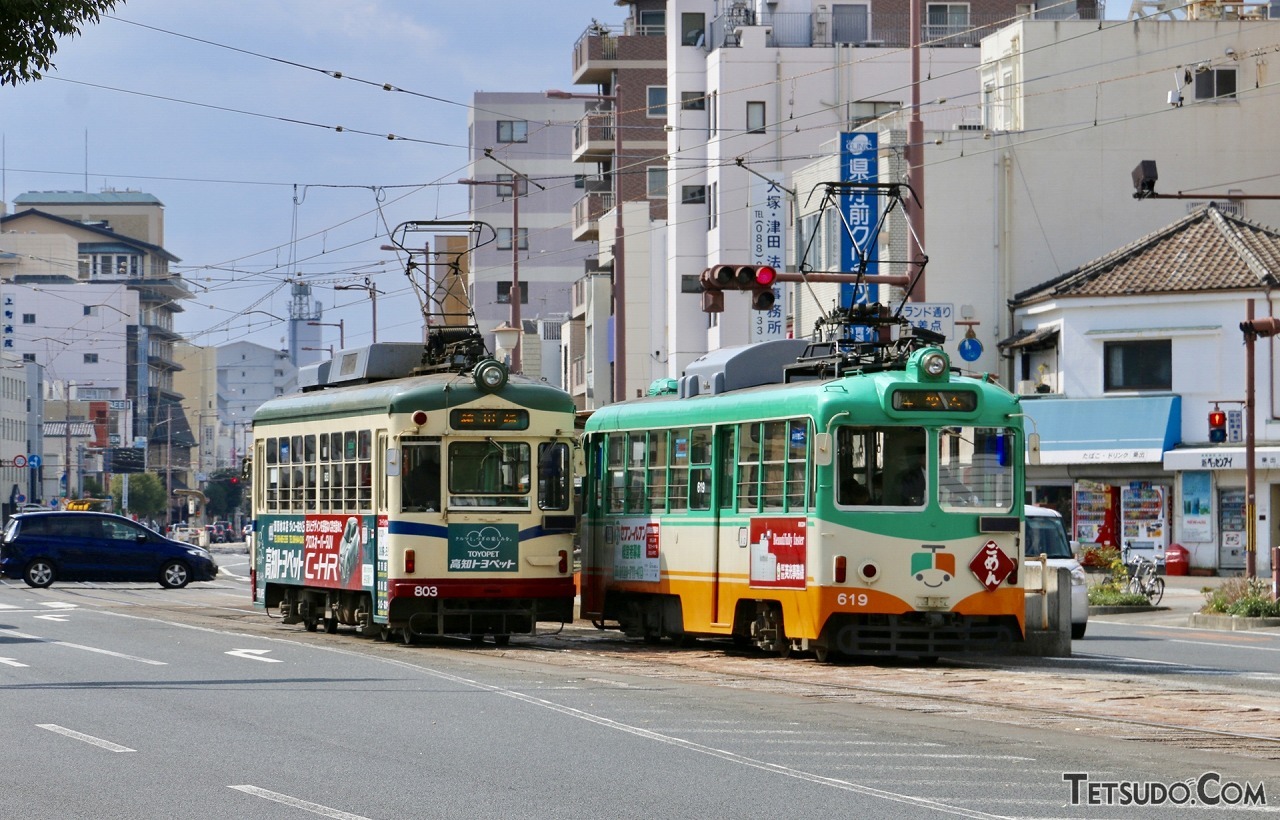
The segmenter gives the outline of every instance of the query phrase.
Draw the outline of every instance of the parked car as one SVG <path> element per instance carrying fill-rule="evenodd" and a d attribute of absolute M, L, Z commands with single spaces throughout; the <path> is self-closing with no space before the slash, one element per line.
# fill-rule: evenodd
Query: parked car
<path fill-rule="evenodd" d="M 229 543 L 238 540 L 236 531 L 229 521 L 221 520 L 213 522 L 215 527 L 220 529 L 223 536 L 223 542 Z"/>
<path fill-rule="evenodd" d="M 1030 563 L 1044 553 L 1049 568 L 1067 567 L 1071 576 L 1071 633 L 1073 639 L 1082 639 L 1086 632 L 1088 613 L 1087 581 L 1085 571 L 1073 554 L 1073 546 L 1066 536 L 1060 513 L 1051 509 L 1027 504 L 1025 508 L 1026 515 L 1025 562 Z"/>
<path fill-rule="evenodd" d="M 0 539 L 0 575 L 25 581 L 30 587 L 49 587 L 55 580 L 78 581 L 104 581 L 153 580 L 168 588 L 182 588 L 192 581 L 211 581 L 217 576 L 217 565 L 208 550 L 167 538 L 129 519 L 109 513 L 51 511 L 16 515 L 9 520 Z"/>
<path fill-rule="evenodd" d="M 228 531 L 224 526 L 217 522 L 205 525 L 205 529 L 208 534 L 208 543 L 226 543 L 228 540 Z"/>

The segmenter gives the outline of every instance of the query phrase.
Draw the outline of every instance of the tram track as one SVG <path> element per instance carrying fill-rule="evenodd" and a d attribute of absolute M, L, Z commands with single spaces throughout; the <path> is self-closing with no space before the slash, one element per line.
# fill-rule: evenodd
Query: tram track
<path fill-rule="evenodd" d="M 410 647 L 358 638 L 344 628 L 338 636 L 285 629 L 258 611 L 173 600 L 120 598 L 119 590 L 78 590 L 70 597 L 92 607 L 150 610 L 150 615 L 185 623 L 324 644 L 336 642 L 354 651 L 378 656 L 445 653 L 482 666 L 516 663 L 553 666 L 577 673 L 587 685 L 659 686 L 667 681 L 795 697 L 814 703 L 849 704 L 901 711 L 923 716 L 952 717 L 1023 727 L 1033 726 L 1140 744 L 1157 743 L 1182 749 L 1269 761 L 1280 761 L 1280 703 L 1266 693 L 1171 683 L 1167 678 L 1018 665 L 1018 659 L 952 662 L 927 667 L 892 661 L 824 664 L 802 654 L 785 659 L 703 641 L 691 647 L 644 644 L 577 624 L 531 638 L 516 638 L 509 647 L 479 649 L 461 641 L 426 641 Z"/>

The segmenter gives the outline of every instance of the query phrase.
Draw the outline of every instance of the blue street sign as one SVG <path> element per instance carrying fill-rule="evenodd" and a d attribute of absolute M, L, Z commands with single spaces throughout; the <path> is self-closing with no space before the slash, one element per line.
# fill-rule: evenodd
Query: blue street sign
<path fill-rule="evenodd" d="M 959 342 L 959 352 L 963 360 L 971 362 L 976 360 L 982 355 L 983 347 L 979 339 L 966 337 Z"/>
<path fill-rule="evenodd" d="M 38 469 L 41 466 L 42 460 L 41 456 L 37 454 L 31 454 L 27 456 L 27 463 L 29 467 Z"/>

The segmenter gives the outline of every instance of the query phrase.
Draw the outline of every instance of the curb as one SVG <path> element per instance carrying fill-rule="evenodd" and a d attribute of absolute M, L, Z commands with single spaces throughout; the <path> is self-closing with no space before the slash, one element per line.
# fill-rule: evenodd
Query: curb
<path fill-rule="evenodd" d="M 1190 616 L 1188 625 L 1192 627 L 1222 630 L 1227 631 L 1247 631 L 1257 629 L 1280 629 L 1280 618 L 1274 617 L 1249 617 L 1221 614 L 1211 614 L 1195 613 Z"/>
<path fill-rule="evenodd" d="M 1139 605 L 1132 606 L 1089 606 L 1089 616 L 1100 615 L 1139 613 L 1171 611 L 1171 607 L 1161 606 Z"/>

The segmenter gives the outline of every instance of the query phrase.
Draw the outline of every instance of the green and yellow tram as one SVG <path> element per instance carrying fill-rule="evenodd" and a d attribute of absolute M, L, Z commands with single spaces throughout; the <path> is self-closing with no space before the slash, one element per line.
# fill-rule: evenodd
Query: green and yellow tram
<path fill-rule="evenodd" d="M 535 380 L 508 375 L 504 366 L 490 358 L 462 371 L 446 368 L 406 376 L 423 358 L 423 345 L 381 345 L 347 352 L 304 373 L 304 392 L 268 401 L 255 413 L 252 474 L 254 520 L 252 579 L 254 602 L 290 622 L 334 632 L 341 623 L 378 637 L 465 636 L 481 642 L 487 634 L 503 645 L 514 635 L 534 633 L 539 622 L 571 622 L 576 589 L 573 572 L 573 489 L 574 405 L 567 393 Z"/>
<path fill-rule="evenodd" d="M 721 636 L 782 654 L 804 648 L 817 654 L 935 656 L 1008 644 L 1023 638 L 1024 593 L 1018 579 L 1026 444 L 1018 398 L 997 384 L 956 374 L 938 342 L 907 326 L 892 344 L 807 343 L 787 339 L 708 354 L 654 396 L 605 407 L 589 417 L 584 438 L 586 461 L 582 616 L 648 639 Z"/>

